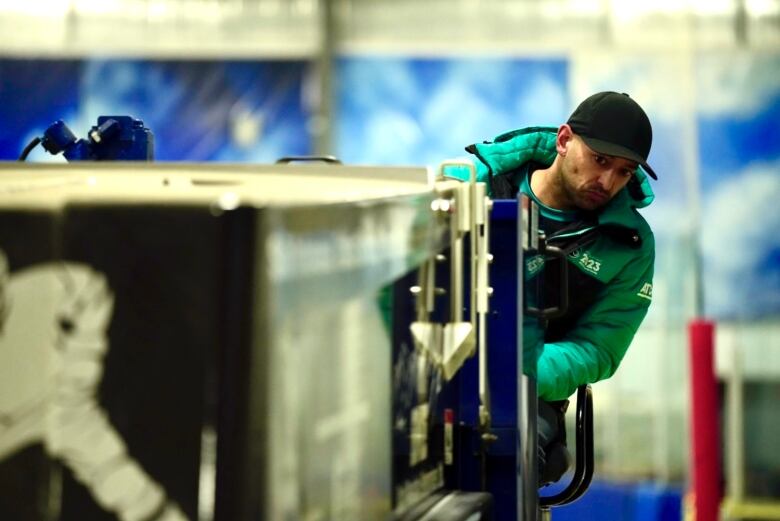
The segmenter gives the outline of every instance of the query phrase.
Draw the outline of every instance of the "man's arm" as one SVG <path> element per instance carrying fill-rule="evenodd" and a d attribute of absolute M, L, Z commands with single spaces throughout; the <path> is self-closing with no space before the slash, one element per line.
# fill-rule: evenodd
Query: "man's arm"
<path fill-rule="evenodd" d="M 645 240 L 641 255 L 629 262 L 619 274 L 608 284 L 592 307 L 586 311 L 574 327 L 562 341 L 542 344 L 537 351 L 537 377 L 539 397 L 546 400 L 559 400 L 568 398 L 581 384 L 591 383 L 611 377 L 616 370 L 647 312 L 652 296 L 652 283 L 654 259 L 654 245 L 652 233 Z"/>

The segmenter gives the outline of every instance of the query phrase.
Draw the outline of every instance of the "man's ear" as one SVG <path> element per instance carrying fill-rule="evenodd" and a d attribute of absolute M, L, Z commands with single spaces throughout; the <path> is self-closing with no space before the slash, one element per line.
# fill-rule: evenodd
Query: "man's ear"
<path fill-rule="evenodd" d="M 571 128 L 568 124 L 564 124 L 559 127 L 557 134 L 556 141 L 556 149 L 558 154 L 565 157 L 570 148 L 573 138 L 574 134 Z"/>

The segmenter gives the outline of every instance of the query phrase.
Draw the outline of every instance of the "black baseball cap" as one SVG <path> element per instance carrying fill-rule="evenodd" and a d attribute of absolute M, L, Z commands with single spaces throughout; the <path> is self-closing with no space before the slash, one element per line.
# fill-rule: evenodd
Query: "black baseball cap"
<path fill-rule="evenodd" d="M 594 94 L 584 100 L 571 115 L 567 123 L 576 134 L 593 150 L 602 154 L 625 158 L 637 162 L 654 179 L 658 178 L 646 161 L 650 151 L 652 140 L 652 128 L 648 117 L 642 108 L 627 94 L 608 91 Z"/>

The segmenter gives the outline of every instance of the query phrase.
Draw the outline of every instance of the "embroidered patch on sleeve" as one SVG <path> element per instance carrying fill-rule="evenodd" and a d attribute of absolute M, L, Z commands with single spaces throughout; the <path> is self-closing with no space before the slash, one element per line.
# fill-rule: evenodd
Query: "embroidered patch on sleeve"
<path fill-rule="evenodd" d="M 648 300 L 652 300 L 652 284 L 650 283 L 645 283 L 637 294 L 637 296 Z"/>

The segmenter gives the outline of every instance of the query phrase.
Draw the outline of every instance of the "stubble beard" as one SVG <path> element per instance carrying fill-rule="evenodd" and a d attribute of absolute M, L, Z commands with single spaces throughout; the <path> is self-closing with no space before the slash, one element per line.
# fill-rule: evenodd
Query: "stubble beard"
<path fill-rule="evenodd" d="M 572 184 L 570 180 L 572 177 L 576 177 L 578 170 L 575 166 L 570 166 L 564 163 L 559 172 L 557 183 L 562 205 L 563 205 L 565 210 L 590 209 L 590 208 L 583 207 L 581 198 L 578 193 L 577 189 Z"/>
<path fill-rule="evenodd" d="M 559 174 L 558 185 L 562 200 L 571 210 L 596 211 L 606 205 L 609 200 L 609 197 L 603 204 L 595 203 L 583 194 L 581 190 L 574 185 L 571 180 L 577 178 L 579 171 L 578 167 L 574 165 L 568 165 L 564 163 Z"/>

